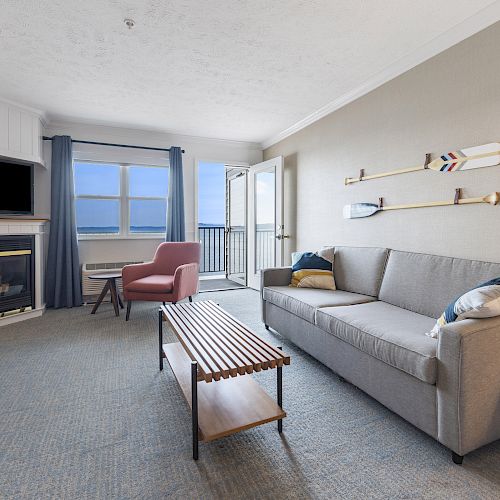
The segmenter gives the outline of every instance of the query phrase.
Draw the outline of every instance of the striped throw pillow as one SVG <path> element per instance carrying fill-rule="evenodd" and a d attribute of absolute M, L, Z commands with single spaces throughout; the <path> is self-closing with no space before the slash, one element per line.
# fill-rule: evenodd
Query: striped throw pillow
<path fill-rule="evenodd" d="M 476 287 L 466 293 L 449 304 L 441 316 L 432 330 L 427 335 L 434 338 L 438 337 L 441 327 L 447 324 L 469 318 L 484 318 L 500 316 L 500 278 L 495 278 Z"/>
<path fill-rule="evenodd" d="M 292 267 L 292 278 L 290 286 L 294 287 L 323 289 L 334 290 L 336 289 L 333 273 L 333 267 L 332 262 L 324 258 L 317 252 L 304 252 L 303 254 L 294 254 L 294 263 Z"/>

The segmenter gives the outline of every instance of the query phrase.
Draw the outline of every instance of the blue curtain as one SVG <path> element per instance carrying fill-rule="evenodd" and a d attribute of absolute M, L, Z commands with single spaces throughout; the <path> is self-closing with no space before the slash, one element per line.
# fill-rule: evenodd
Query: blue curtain
<path fill-rule="evenodd" d="M 169 154 L 170 161 L 169 178 L 169 187 L 167 213 L 166 241 L 170 241 L 174 242 L 185 241 L 185 228 L 184 205 L 183 177 L 182 152 L 180 147 L 171 147 Z"/>
<path fill-rule="evenodd" d="M 46 274 L 46 307 L 58 308 L 80 306 L 82 302 L 81 283 L 78 248 L 77 243 L 74 200 L 74 192 L 71 136 L 54 136 L 52 143 L 51 181 L 51 215 L 49 244 Z"/>

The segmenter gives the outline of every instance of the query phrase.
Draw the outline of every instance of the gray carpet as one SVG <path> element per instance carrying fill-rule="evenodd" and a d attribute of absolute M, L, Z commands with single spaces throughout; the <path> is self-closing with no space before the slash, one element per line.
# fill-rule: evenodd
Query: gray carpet
<path fill-rule="evenodd" d="M 104 304 L 95 316 L 91 316 L 89 307 L 48 312 L 43 318 L 0 328 L 0 498 L 148 498 L 374 498 L 491 499 L 500 497 L 500 441 L 468 455 L 462 467 L 452 464 L 448 450 L 351 385 L 340 381 L 331 371 L 274 334 L 266 332 L 259 320 L 259 294 L 250 289 L 200 295 L 202 299 L 212 298 L 275 344 L 281 343 L 292 356 L 292 364 L 284 369 L 284 406 L 289 415 L 284 421 L 284 435 L 280 439 L 274 422 L 209 444 L 200 444 L 200 461 L 191 460 L 190 419 L 188 408 L 168 367 L 160 374 L 157 367 L 156 306 L 146 303 L 134 307 L 130 322 L 125 323 L 123 315 L 115 319 L 109 304 Z M 255 375 L 273 395 L 275 388 L 275 370 Z"/>

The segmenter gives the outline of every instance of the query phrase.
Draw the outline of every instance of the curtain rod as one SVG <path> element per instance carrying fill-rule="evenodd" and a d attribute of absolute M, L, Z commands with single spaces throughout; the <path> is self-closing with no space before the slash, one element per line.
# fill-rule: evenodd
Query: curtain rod
<path fill-rule="evenodd" d="M 157 151 L 162 151 L 169 152 L 171 148 L 159 148 L 143 146 L 128 145 L 122 144 L 107 143 L 90 141 L 76 140 L 72 139 L 72 143 L 88 144 L 95 145 L 109 146 L 116 147 L 120 147 L 136 149 L 152 150 Z M 42 136 L 43 140 L 53 141 L 53 137 Z M 181 152 L 185 154 L 185 150 L 182 149 Z"/>

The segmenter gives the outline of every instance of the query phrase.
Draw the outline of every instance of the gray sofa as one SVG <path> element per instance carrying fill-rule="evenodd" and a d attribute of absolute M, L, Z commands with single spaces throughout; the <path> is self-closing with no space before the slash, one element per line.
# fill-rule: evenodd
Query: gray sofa
<path fill-rule="evenodd" d="M 484 319 L 470 319 L 446 325 L 437 340 L 426 336 L 450 301 L 482 282 L 500 276 L 500 264 L 397 251 L 380 248 L 335 247 L 334 272 L 337 291 L 289 287 L 292 268 L 273 268 L 262 271 L 262 315 L 266 328 L 272 328 L 340 375 L 431 436 L 450 449 L 455 463 L 462 463 L 463 456 L 474 449 L 500 438 L 500 317 Z"/>

